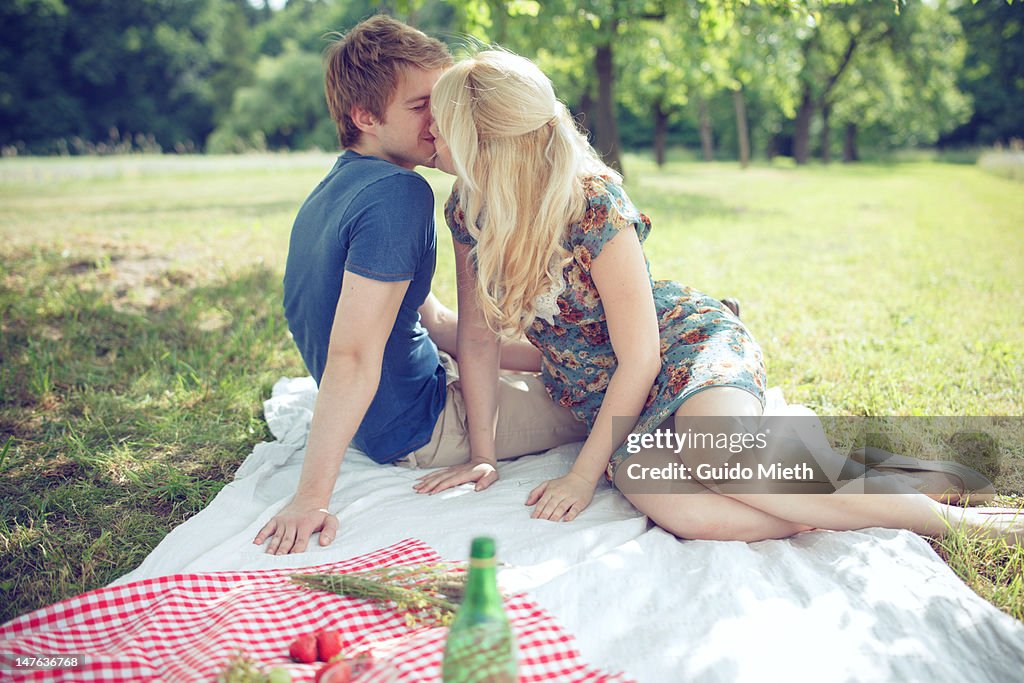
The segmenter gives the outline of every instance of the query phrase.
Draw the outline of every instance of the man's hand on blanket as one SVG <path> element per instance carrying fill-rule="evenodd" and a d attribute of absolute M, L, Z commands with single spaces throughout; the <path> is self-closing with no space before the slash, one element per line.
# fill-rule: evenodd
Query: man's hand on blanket
<path fill-rule="evenodd" d="M 532 490 L 525 502 L 526 506 L 535 505 L 531 518 L 537 519 L 573 521 L 592 501 L 596 486 L 581 475 L 571 472 L 560 478 L 546 481 Z"/>
<path fill-rule="evenodd" d="M 293 500 L 274 516 L 260 531 L 253 541 L 255 545 L 260 545 L 269 538 L 266 550 L 268 554 L 280 555 L 305 552 L 312 533 L 320 531 L 319 544 L 323 546 L 329 545 L 334 539 L 340 524 L 338 517 L 323 508 L 313 508 L 302 501 Z"/>
<path fill-rule="evenodd" d="M 470 462 L 449 467 L 420 477 L 413 488 L 419 493 L 434 494 L 462 484 L 476 482 L 475 491 L 482 491 L 499 479 L 495 463 L 487 461 L 471 461 Z"/>

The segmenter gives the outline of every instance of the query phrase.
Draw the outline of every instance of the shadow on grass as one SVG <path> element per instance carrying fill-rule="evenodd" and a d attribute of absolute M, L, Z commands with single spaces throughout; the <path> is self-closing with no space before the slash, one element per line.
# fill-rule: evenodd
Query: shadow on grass
<path fill-rule="evenodd" d="M 71 268 L 59 253 L 37 249 L 3 254 L 8 274 L 0 283 L 0 548 L 0 590 L 4 595 L 0 621 L 105 584 L 136 566 L 169 530 L 208 505 L 256 442 L 271 438 L 262 417 L 262 403 L 277 377 L 305 373 L 282 319 L 280 274 L 259 264 L 211 281 L 159 270 L 164 262 L 153 258 L 154 272 L 135 274 L 137 287 L 160 287 L 159 296 L 142 307 L 132 302 L 131 289 L 111 274 L 119 259 L 96 257 L 102 268 Z"/>

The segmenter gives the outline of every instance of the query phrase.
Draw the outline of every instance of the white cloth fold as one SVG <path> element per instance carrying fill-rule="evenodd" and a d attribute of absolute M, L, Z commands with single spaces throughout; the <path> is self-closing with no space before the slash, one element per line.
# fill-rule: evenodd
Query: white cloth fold
<path fill-rule="evenodd" d="M 281 378 L 265 405 L 265 415 L 277 442 L 258 445 L 208 507 L 170 533 L 139 567 L 114 583 L 173 573 L 308 566 L 349 558 L 409 538 L 422 539 L 447 559 L 464 559 L 473 535 L 494 535 L 505 567 L 500 578 L 506 590 L 525 590 L 576 636 L 583 659 L 606 670 L 621 670 L 641 682 L 684 681 L 936 681 L 962 674 L 971 681 L 1019 681 L 1024 667 L 1024 625 L 991 606 L 962 583 L 923 539 L 910 532 L 874 529 L 857 532 L 808 532 L 790 539 L 757 543 L 681 541 L 649 523 L 618 493 L 602 483 L 588 509 L 571 524 L 533 520 L 523 500 L 534 485 L 567 472 L 580 446 L 573 445 L 499 464 L 500 480 L 479 494 L 468 485 L 431 496 L 416 494 L 411 487 L 422 472 L 377 464 L 350 448 L 329 507 L 342 521 L 337 539 L 325 548 L 314 537 L 306 553 L 273 557 L 251 543 L 259 529 L 288 501 L 297 484 L 317 387 L 311 378 Z M 780 393 L 769 392 L 769 412 L 787 411 Z"/>

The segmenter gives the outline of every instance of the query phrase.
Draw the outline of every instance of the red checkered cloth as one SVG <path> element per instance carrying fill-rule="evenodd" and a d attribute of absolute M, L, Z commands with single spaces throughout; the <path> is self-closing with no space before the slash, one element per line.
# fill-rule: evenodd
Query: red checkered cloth
<path fill-rule="evenodd" d="M 299 587 L 287 578 L 294 573 L 362 571 L 379 567 L 437 563 L 441 560 L 435 551 L 420 541 L 411 539 L 353 559 L 311 568 L 171 575 L 95 590 L 22 616 L 0 626 L 0 679 L 21 681 L 211 681 L 239 649 L 265 666 L 287 667 L 295 681 L 311 681 L 321 664 L 296 664 L 289 661 L 287 649 L 294 637 L 325 628 L 340 630 L 346 654 L 371 653 L 373 667 L 359 674 L 358 681 L 438 681 L 447 628 L 440 627 L 409 628 L 403 615 L 367 601 Z M 519 647 L 520 681 L 603 682 L 628 683 L 622 674 L 609 675 L 583 662 L 569 635 L 549 615 L 522 595 L 506 598 L 506 607 Z M 36 669 L 15 667 L 16 658 L 79 655 L 78 668 Z"/>

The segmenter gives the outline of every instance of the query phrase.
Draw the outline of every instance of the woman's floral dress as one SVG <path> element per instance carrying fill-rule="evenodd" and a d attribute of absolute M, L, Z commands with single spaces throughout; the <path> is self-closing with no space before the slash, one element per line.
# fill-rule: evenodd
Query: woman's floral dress
<path fill-rule="evenodd" d="M 642 243 L 651 231 L 650 219 L 635 208 L 620 185 L 606 177 L 591 177 L 583 182 L 588 205 L 584 218 L 570 226 L 563 244 L 574 256 L 563 272 L 565 287 L 556 297 L 557 313 L 552 308 L 547 318 L 542 318 L 543 306 L 538 305 L 538 316 L 526 333 L 528 340 L 542 352 L 542 379 L 553 401 L 572 410 L 576 417 L 592 428 L 617 361 L 610 340 L 601 298 L 590 275 L 591 264 L 605 246 L 622 228 L 634 227 Z M 707 387 L 736 387 L 746 390 L 764 403 L 765 371 L 761 350 L 741 322 L 721 302 L 674 281 L 651 281 L 659 323 L 663 365 L 633 432 L 652 433 L 690 397 Z M 475 242 L 463 225 L 464 213 L 459 205 L 457 189 L 453 192 L 445 207 L 446 220 L 455 241 L 472 246 Z M 614 471 L 626 456 L 624 445 L 612 455 L 606 475 L 614 482 Z"/>

